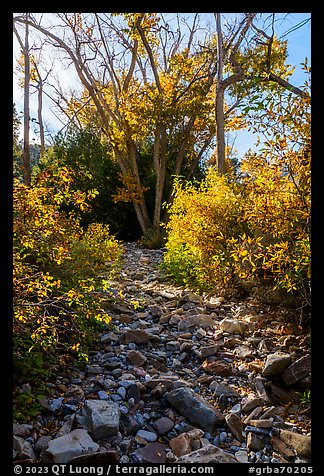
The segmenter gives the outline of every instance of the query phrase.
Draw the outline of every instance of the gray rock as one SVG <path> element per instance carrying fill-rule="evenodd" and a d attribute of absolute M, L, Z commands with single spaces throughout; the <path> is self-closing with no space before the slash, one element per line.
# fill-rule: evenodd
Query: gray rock
<path fill-rule="evenodd" d="M 209 386 L 210 390 L 214 390 L 214 394 L 215 396 L 219 396 L 224 395 L 228 397 L 239 397 L 239 393 L 233 388 L 230 386 L 220 384 L 215 379 Z"/>
<path fill-rule="evenodd" d="M 267 377 L 279 374 L 283 372 L 286 369 L 290 362 L 290 355 L 288 354 L 283 353 L 279 352 L 275 352 L 275 353 L 268 355 L 264 366 L 262 372 L 262 376 Z"/>
<path fill-rule="evenodd" d="M 211 433 L 216 425 L 218 425 L 224 422 L 224 417 L 220 411 L 194 392 L 192 389 L 185 387 L 181 387 L 171 391 L 167 395 L 167 400 L 182 414 L 186 417 L 194 424 Z"/>
<path fill-rule="evenodd" d="M 31 443 L 18 436 L 13 436 L 13 448 L 17 453 L 16 455 L 17 459 L 24 460 L 33 460 L 37 459 L 34 449 Z"/>
<path fill-rule="evenodd" d="M 240 320 L 228 318 L 224 318 L 220 323 L 220 328 L 223 332 L 227 332 L 231 334 L 237 334 L 242 335 L 247 330 L 248 326 L 244 321 L 240 321 Z"/>
<path fill-rule="evenodd" d="M 286 368 L 282 375 L 283 383 L 288 386 L 294 384 L 298 382 L 304 378 L 310 373 L 311 369 L 311 357 L 309 353 L 294 362 Z"/>
<path fill-rule="evenodd" d="M 77 429 L 66 435 L 49 441 L 47 449 L 42 453 L 41 457 L 42 463 L 62 463 L 62 464 L 70 462 L 73 457 L 98 451 L 99 445 L 93 441 L 86 430 L 81 429 Z"/>
<path fill-rule="evenodd" d="M 234 456 L 228 453 L 213 445 L 209 444 L 189 454 L 182 456 L 176 460 L 177 464 L 193 464 L 216 463 L 239 463 Z"/>
<path fill-rule="evenodd" d="M 157 439 L 158 438 L 156 434 L 152 432 L 140 429 L 140 430 L 137 431 L 136 436 L 139 436 L 149 442 L 155 442 Z"/>
<path fill-rule="evenodd" d="M 94 439 L 99 439 L 107 437 L 112 435 L 116 435 L 119 430 L 119 422 L 120 414 L 118 406 L 113 403 L 105 401 L 95 400 L 87 400 L 85 404 L 83 409 L 86 417 L 86 422 L 87 426 L 93 435 Z"/>
<path fill-rule="evenodd" d="M 174 427 L 174 423 L 170 418 L 166 417 L 162 417 L 155 421 L 153 425 L 158 434 L 162 436 L 163 435 L 167 433 Z"/>
<path fill-rule="evenodd" d="M 239 463 L 248 463 L 248 456 L 247 452 L 243 450 L 240 450 L 235 452 L 235 457 Z"/>
<path fill-rule="evenodd" d="M 179 331 L 183 331 L 191 329 L 195 327 L 203 327 L 201 328 L 213 327 L 217 324 L 212 314 L 196 314 L 183 319 L 179 321 L 178 325 L 178 329 Z"/>
<path fill-rule="evenodd" d="M 49 441 L 53 440 L 52 439 L 52 436 L 48 435 L 44 435 L 39 438 L 35 444 L 35 446 L 34 447 L 36 452 L 40 453 L 40 452 L 45 450 L 48 446 Z"/>

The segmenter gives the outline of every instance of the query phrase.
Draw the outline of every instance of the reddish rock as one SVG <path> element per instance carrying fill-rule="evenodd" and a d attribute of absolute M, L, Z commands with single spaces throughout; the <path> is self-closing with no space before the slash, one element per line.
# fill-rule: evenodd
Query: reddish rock
<path fill-rule="evenodd" d="M 131 350 L 127 352 L 127 360 L 132 364 L 138 367 L 140 367 L 144 365 L 147 361 L 147 358 L 140 352 L 135 350 Z"/>
<path fill-rule="evenodd" d="M 126 343 L 133 343 L 141 345 L 143 344 L 147 344 L 150 340 L 150 334 L 144 330 L 140 329 L 130 329 L 132 330 L 127 330 L 123 335 Z"/>
<path fill-rule="evenodd" d="M 173 453 L 178 457 L 191 453 L 193 450 L 193 441 L 198 440 L 204 435 L 203 431 L 198 429 L 193 430 L 185 433 L 183 433 L 176 437 L 170 440 L 169 445 Z"/>
<path fill-rule="evenodd" d="M 230 430 L 233 434 L 240 442 L 244 441 L 244 438 L 242 434 L 243 429 L 243 425 L 242 421 L 240 417 L 234 413 L 230 413 L 226 415 L 225 419 L 228 426 Z"/>
<path fill-rule="evenodd" d="M 155 464 L 159 463 L 163 464 L 166 460 L 165 452 L 168 446 L 158 442 L 148 443 L 144 448 L 137 449 L 134 453 L 141 461 L 139 462 L 150 463 L 155 463 Z"/>
<path fill-rule="evenodd" d="M 203 370 L 207 373 L 219 375 L 226 377 L 227 376 L 233 375 L 233 370 L 231 366 L 221 361 L 217 361 L 209 362 L 206 359 L 202 365 Z"/>

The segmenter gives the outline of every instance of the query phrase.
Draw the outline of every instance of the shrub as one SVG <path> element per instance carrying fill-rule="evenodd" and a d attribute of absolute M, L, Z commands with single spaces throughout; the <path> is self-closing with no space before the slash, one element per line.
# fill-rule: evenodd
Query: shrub
<path fill-rule="evenodd" d="M 102 309 L 97 273 L 102 270 L 112 273 L 120 257 L 120 246 L 110 233 L 107 226 L 91 224 L 86 232 L 80 226 L 79 221 L 73 213 L 65 213 L 60 209 L 63 203 L 70 203 L 86 208 L 94 192 L 87 194 L 71 190 L 72 176 L 68 169 L 64 168 L 59 171 L 47 171 L 36 177 L 32 188 L 15 181 L 14 190 L 14 299 L 13 342 L 15 382 L 19 383 L 28 377 L 29 383 L 38 383 L 49 374 L 54 365 L 63 364 L 73 358 L 87 359 L 87 350 L 97 332 L 110 324 L 110 318 Z"/>

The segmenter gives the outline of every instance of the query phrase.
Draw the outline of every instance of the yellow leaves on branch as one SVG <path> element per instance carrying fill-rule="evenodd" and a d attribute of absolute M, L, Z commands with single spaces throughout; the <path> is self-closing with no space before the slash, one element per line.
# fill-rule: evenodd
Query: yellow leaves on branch
<path fill-rule="evenodd" d="M 138 182 L 134 176 L 131 171 L 126 174 L 119 173 L 119 179 L 123 182 L 123 187 L 117 187 L 116 191 L 117 193 L 112 196 L 114 203 L 121 202 L 126 202 L 139 203 L 142 201 L 144 194 L 150 187 L 142 187 Z"/>

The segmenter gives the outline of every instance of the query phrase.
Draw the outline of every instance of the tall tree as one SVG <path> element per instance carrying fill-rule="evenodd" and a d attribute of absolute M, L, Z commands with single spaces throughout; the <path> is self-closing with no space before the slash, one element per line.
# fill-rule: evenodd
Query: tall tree
<path fill-rule="evenodd" d="M 226 173 L 225 123 L 227 115 L 241 105 L 243 99 L 248 97 L 257 90 L 259 94 L 276 84 L 279 88 L 284 88 L 303 98 L 307 97 L 308 93 L 293 85 L 287 79 L 290 73 L 288 66 L 285 66 L 286 54 L 286 43 L 279 41 L 276 37 L 274 27 L 274 14 L 272 14 L 271 29 L 270 34 L 256 25 L 257 13 L 245 13 L 239 23 L 235 22 L 228 29 L 228 34 L 224 37 L 221 19 L 221 13 L 215 13 L 217 44 L 217 78 L 215 102 L 217 145 L 217 167 L 221 173 Z M 225 109 L 225 92 L 234 98 L 234 102 L 226 113 Z M 223 75 L 226 69 L 227 75 Z"/>
<path fill-rule="evenodd" d="M 175 145 L 175 175 L 180 173 L 187 157 L 192 157 L 193 144 L 192 138 L 202 133 L 201 123 L 203 114 L 209 115 L 206 98 L 213 82 L 214 55 L 205 46 L 193 41 L 198 27 L 196 20 L 189 29 L 188 39 L 184 45 L 184 36 L 179 27 L 175 33 L 155 14 L 122 14 L 116 20 L 116 15 L 97 14 L 83 17 L 79 14 L 60 14 L 64 36 L 23 17 L 16 17 L 14 22 L 27 23 L 41 33 L 54 45 L 61 48 L 71 59 L 84 90 L 81 106 L 90 101 L 89 107 L 94 108 L 101 122 L 101 127 L 106 138 L 111 144 L 122 174 L 126 195 L 132 202 L 143 233 L 152 227 L 159 233 L 163 195 L 165 188 L 165 177 L 170 141 Z M 138 161 L 140 143 L 150 136 L 155 144 L 152 163 L 156 179 L 155 190 L 155 204 L 153 216 L 149 216 L 139 170 Z M 202 148 L 206 149 L 210 137 L 203 140 Z"/>
<path fill-rule="evenodd" d="M 23 137 L 22 171 L 23 180 L 24 184 L 29 186 L 31 183 L 31 175 L 30 152 L 29 138 L 30 124 L 30 102 L 29 98 L 30 92 L 30 74 L 29 41 L 29 14 L 25 13 L 25 28 L 24 43 L 22 40 L 16 28 L 14 26 L 14 31 L 20 46 L 23 53 L 24 63 L 24 106 Z"/>

